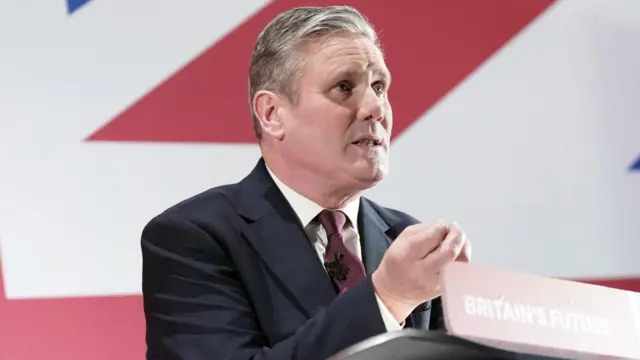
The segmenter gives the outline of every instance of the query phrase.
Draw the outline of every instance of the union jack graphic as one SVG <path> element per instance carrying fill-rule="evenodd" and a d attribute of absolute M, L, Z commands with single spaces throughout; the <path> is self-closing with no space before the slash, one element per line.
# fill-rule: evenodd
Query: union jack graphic
<path fill-rule="evenodd" d="M 280 11 L 309 2 L 290 0 L 251 0 L 230 4 L 199 0 L 185 7 L 174 2 L 67 0 L 65 17 L 59 4 L 38 0 L 54 14 L 29 21 L 27 4 L 0 10 L 0 35 L 6 53 L 0 73 L 4 87 L 0 88 L 0 143 L 4 153 L 20 155 L 0 157 L 3 181 L 0 191 L 0 236 L 2 243 L 0 283 L 0 359 L 139 359 L 144 357 L 144 326 L 139 287 L 139 231 L 148 219 L 163 208 L 205 188 L 238 180 L 252 167 L 259 153 L 253 136 L 246 98 L 247 65 L 253 42 L 264 25 Z M 571 1 L 445 0 L 383 2 L 352 0 L 343 3 L 358 8 L 373 21 L 379 33 L 394 80 L 390 95 L 394 111 L 392 170 L 388 180 L 370 196 L 424 219 L 439 217 L 459 219 L 474 237 L 475 261 L 640 291 L 640 271 L 636 264 L 638 223 L 627 215 L 640 212 L 636 177 L 611 178 L 628 167 L 637 145 L 632 137 L 640 128 L 629 117 L 640 112 L 636 99 L 625 98 L 619 84 L 636 84 L 640 54 L 630 53 L 640 32 L 640 5 L 632 2 L 611 4 L 588 0 Z M 335 1 L 312 1 L 314 5 L 339 4 Z M 630 169 L 640 171 L 640 159 Z M 623 24 L 628 33 L 610 24 Z M 591 21 L 602 15 L 610 21 Z M 622 219 L 613 226 L 607 219 Z M 211 168 L 193 165 L 211 163 Z"/>

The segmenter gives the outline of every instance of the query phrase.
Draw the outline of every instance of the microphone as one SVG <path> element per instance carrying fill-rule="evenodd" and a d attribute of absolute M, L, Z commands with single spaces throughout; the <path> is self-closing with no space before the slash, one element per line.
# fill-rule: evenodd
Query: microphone
<path fill-rule="evenodd" d="M 350 270 L 349 265 L 342 263 L 343 257 L 344 259 L 344 254 L 340 252 L 334 252 L 334 261 L 325 261 L 324 266 L 331 280 L 339 282 L 344 282 L 347 278 L 347 276 Z"/>

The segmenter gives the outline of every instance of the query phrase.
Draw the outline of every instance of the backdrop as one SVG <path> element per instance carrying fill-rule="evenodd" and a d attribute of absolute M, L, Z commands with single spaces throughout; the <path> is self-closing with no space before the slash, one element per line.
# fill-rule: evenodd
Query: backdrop
<path fill-rule="evenodd" d="M 384 205 L 400 208 L 425 221 L 437 217 L 460 222 L 474 243 L 474 262 L 545 275 L 590 281 L 640 291 L 639 235 L 640 191 L 640 68 L 640 2 L 632 0 L 489 0 L 369 1 L 207 1 L 112 0 L 70 1 L 24 0 L 0 2 L 0 359 L 131 360 L 144 358 L 144 331 L 140 297 L 140 233 L 145 223 L 154 215 L 178 201 L 210 187 L 239 180 L 252 168 L 260 155 L 252 135 L 247 100 L 246 76 L 251 47 L 261 28 L 278 12 L 298 4 L 352 4 L 369 16 L 379 30 L 394 79 L 390 94 L 395 116 L 390 178 L 367 194 Z"/>

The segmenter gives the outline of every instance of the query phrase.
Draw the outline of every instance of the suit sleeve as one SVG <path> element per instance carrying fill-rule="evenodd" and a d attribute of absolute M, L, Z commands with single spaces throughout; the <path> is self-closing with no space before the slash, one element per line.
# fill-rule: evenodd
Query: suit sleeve
<path fill-rule="evenodd" d="M 153 219 L 144 229 L 142 235 L 143 280 L 142 286 L 146 328 L 147 360 L 281 360 L 286 359 L 323 360 L 353 344 L 385 331 L 385 326 L 380 316 L 371 316 L 378 308 L 370 277 L 337 298 L 330 305 L 310 319 L 293 335 L 283 341 L 272 344 L 262 330 L 249 297 L 230 257 L 217 240 L 193 223 L 185 220 L 164 215 Z"/>

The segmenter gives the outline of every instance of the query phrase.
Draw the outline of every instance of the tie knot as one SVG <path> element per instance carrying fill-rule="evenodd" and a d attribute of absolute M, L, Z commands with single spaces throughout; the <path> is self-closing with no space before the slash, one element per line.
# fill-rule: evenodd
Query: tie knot
<path fill-rule="evenodd" d="M 338 233 L 342 230 L 346 222 L 346 218 L 345 214 L 341 211 L 337 210 L 336 211 L 330 210 L 323 210 L 318 216 L 320 224 L 321 224 L 327 233 L 327 237 L 337 233 Z"/>

